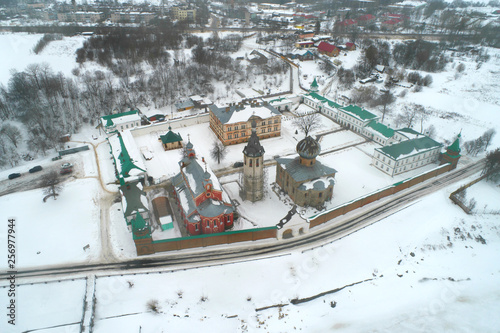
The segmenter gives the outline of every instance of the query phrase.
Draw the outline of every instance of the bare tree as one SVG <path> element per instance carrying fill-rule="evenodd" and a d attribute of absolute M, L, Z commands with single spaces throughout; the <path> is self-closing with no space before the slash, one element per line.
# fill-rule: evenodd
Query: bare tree
<path fill-rule="evenodd" d="M 0 130 L 0 134 L 8 138 L 13 145 L 17 148 L 18 147 L 17 145 L 22 138 L 21 132 L 16 126 L 9 124 L 4 124 Z"/>
<path fill-rule="evenodd" d="M 299 130 L 305 133 L 306 138 L 310 132 L 314 130 L 318 129 L 321 127 L 320 116 L 318 113 L 313 113 L 311 114 L 295 117 L 293 121 L 293 125 Z"/>
<path fill-rule="evenodd" d="M 219 165 L 222 159 L 223 160 L 227 153 L 226 148 L 222 143 L 218 141 L 214 141 L 210 152 L 211 156 L 215 161 L 216 159 Z"/>
<path fill-rule="evenodd" d="M 493 128 L 492 128 L 488 130 L 482 135 L 482 138 L 484 142 L 485 147 L 484 148 L 486 151 L 488 148 L 488 147 L 490 144 L 493 137 L 496 133 L 496 130 Z"/>
<path fill-rule="evenodd" d="M 406 105 L 403 109 L 402 113 L 398 114 L 395 119 L 396 126 L 399 126 L 412 127 L 413 124 L 416 118 L 416 113 L 414 109 L 410 108 Z"/>
<path fill-rule="evenodd" d="M 382 105 L 383 106 L 382 117 L 381 122 L 383 122 L 387 111 L 387 105 L 394 103 L 396 99 L 394 95 L 388 90 L 387 90 L 377 98 L 374 102 L 374 106 Z"/>
<path fill-rule="evenodd" d="M 61 191 L 63 187 L 61 183 L 60 185 L 60 180 L 59 175 L 56 171 L 52 171 L 52 172 L 46 174 L 42 179 L 42 185 L 44 188 L 43 193 L 48 196 L 53 196 L 55 201 L 57 196 Z"/>

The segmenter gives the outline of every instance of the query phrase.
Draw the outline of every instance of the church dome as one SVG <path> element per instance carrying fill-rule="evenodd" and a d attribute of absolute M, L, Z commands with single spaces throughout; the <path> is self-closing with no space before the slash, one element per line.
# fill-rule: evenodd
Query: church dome
<path fill-rule="evenodd" d="M 297 143 L 296 149 L 297 153 L 303 158 L 308 159 L 312 159 L 316 158 L 319 154 L 321 150 L 320 144 L 310 136 L 308 136 L 302 140 Z"/>

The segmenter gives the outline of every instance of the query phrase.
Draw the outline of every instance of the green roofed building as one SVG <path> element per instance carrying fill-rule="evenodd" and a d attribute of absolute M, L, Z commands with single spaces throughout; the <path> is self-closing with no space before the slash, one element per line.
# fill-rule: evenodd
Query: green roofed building
<path fill-rule="evenodd" d="M 362 129 L 362 134 L 370 139 L 374 140 L 382 145 L 386 145 L 394 141 L 395 131 L 389 127 L 374 120 L 369 122 L 367 126 Z"/>
<path fill-rule="evenodd" d="M 307 94 L 303 95 L 302 102 L 317 111 L 336 121 L 338 116 L 338 110 L 343 106 L 325 97 L 320 95 L 316 92 L 310 92 Z"/>
<path fill-rule="evenodd" d="M 106 134 L 110 135 L 116 132 L 122 132 L 127 129 L 131 129 L 137 127 L 141 125 L 141 118 L 138 110 L 131 110 L 131 111 L 120 113 L 108 115 L 101 117 L 101 124 Z"/>
<path fill-rule="evenodd" d="M 443 145 L 428 137 L 421 135 L 421 136 L 413 139 L 404 141 L 390 145 L 375 149 L 372 162 L 373 165 L 384 172 L 392 176 L 409 171 L 428 164 L 436 162 L 439 158 L 441 149 Z"/>
<path fill-rule="evenodd" d="M 182 148 L 182 140 L 183 140 L 180 134 L 181 133 L 174 133 L 169 125 L 169 131 L 164 135 L 160 135 L 159 140 L 162 144 L 163 147 L 165 151 L 175 149 Z"/>
<path fill-rule="evenodd" d="M 127 224 L 131 230 L 138 255 L 150 254 L 155 252 L 152 242 L 151 231 L 150 217 L 148 209 L 148 201 L 146 195 L 140 182 L 133 182 L 120 186 L 120 191 L 122 198 L 122 204 L 124 216 Z"/>
<path fill-rule="evenodd" d="M 341 125 L 346 127 L 351 130 L 358 133 L 362 133 L 364 128 L 371 122 L 379 118 L 380 117 L 358 106 L 354 105 L 349 105 L 339 109 L 338 120 L 337 120 Z"/>
<path fill-rule="evenodd" d="M 440 158 L 441 162 L 441 164 L 450 163 L 453 167 L 453 169 L 455 169 L 461 156 L 460 153 L 461 152 L 460 143 L 461 133 L 459 133 L 455 141 L 451 145 L 447 147 L 446 152 L 442 154 Z"/>

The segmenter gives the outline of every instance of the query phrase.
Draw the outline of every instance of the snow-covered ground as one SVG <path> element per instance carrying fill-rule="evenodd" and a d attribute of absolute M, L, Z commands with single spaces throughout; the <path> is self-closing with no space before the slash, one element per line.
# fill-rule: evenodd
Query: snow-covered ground
<path fill-rule="evenodd" d="M 63 37 L 63 39 L 50 42 L 43 51 L 37 55 L 32 50 L 37 43 L 43 36 L 43 34 L 11 33 L 2 33 L 0 36 L 0 59 L 2 59 L 2 66 L 0 66 L 0 84 L 7 85 L 12 70 L 19 71 L 24 71 L 29 64 L 44 63 L 48 63 L 54 72 L 61 72 L 66 76 L 72 76 L 71 71 L 77 66 L 76 59 L 76 50 L 83 46 L 83 42 L 89 37 L 81 36 Z"/>
<path fill-rule="evenodd" d="M 44 195 L 42 189 L 31 190 L 2 196 L 0 202 L 0 219 L 5 222 L 9 218 L 15 218 L 17 258 L 16 268 L 36 267 L 59 264 L 78 263 L 96 261 L 99 257 L 101 248 L 99 228 L 100 214 L 100 191 L 97 179 L 79 179 L 66 181 L 62 190 L 56 201 L 52 197 L 43 202 Z M 3 250 L 7 248 L 6 223 L 4 228 L 0 233 L 0 245 Z M 0 266 L 2 270 L 7 268 L 7 260 L 0 262 Z M 84 249 L 88 244 L 89 248 Z"/>
<path fill-rule="evenodd" d="M 211 267 L 110 276 L 98 276 L 96 286 L 95 332 L 159 332 L 169 330 L 177 332 L 209 331 L 226 332 L 328 332 L 496 332 L 500 324 L 497 314 L 500 303 L 500 265 L 497 259 L 500 248 L 500 236 L 497 216 L 487 214 L 467 215 L 449 200 L 448 195 L 462 184 L 456 184 L 421 200 L 380 221 L 345 238 L 307 251 L 293 251 L 277 257 Z M 19 319 L 23 329 L 35 329 L 55 325 L 73 325 L 81 319 L 84 293 L 84 279 L 66 282 L 28 285 L 23 282 L 18 287 L 19 293 L 18 304 L 23 310 Z M 307 298 L 326 292 L 331 292 L 306 302 L 293 305 L 290 300 Z M 5 320 L 0 322 L 1 332 L 12 332 Z M 152 312 L 147 303 L 157 300 L 158 313 Z M 481 182 L 476 185 L 479 193 L 490 184 Z M 66 332 L 57 329 L 49 332 Z M 472 177 L 461 182 L 467 183 Z"/>
<path fill-rule="evenodd" d="M 495 332 L 500 322 L 496 313 L 500 305 L 499 282 L 499 262 L 496 258 L 500 247 L 499 228 L 496 217 L 483 215 L 468 216 L 447 198 L 455 186 L 432 195 L 376 224 L 338 241 L 310 251 L 292 253 L 281 257 L 228 265 L 157 274 L 102 278 L 97 279 L 97 294 L 106 294 L 105 302 L 98 303 L 95 332 L 105 332 L 118 328 L 124 332 L 134 332 L 141 326 L 143 332 L 154 332 L 170 327 L 179 333 L 215 329 L 219 332 L 289 332 L 293 331 L 322 332 L 334 330 L 340 332 L 363 332 L 372 331 L 395 332 L 408 331 L 422 332 Z M 291 299 L 308 297 L 364 280 L 368 281 L 299 305 L 289 305 Z M 159 315 L 148 311 L 147 303 L 152 300 L 158 300 Z M 287 304 L 280 309 L 276 307 L 260 311 L 255 309 L 278 304 Z M 131 281 L 135 286 L 129 288 L 127 281 Z M 484 245 L 480 240 L 480 236 L 486 241 Z"/>
<path fill-rule="evenodd" d="M 498 215 L 482 214 L 485 204 L 488 209 L 498 210 L 498 187 L 481 181 L 469 189 L 467 195 L 477 200 L 477 215 L 467 215 L 447 198 L 460 184 L 434 194 L 387 218 L 346 238 L 320 248 L 302 253 L 295 251 L 282 257 L 214 267 L 156 274 L 97 278 L 96 332 L 155 332 L 172 329 L 177 332 L 209 331 L 226 332 L 263 331 L 349 332 L 384 331 L 467 332 L 496 332 L 500 324 L 497 314 L 500 304 Z M 96 262 L 102 252 L 99 228 L 101 191 L 97 179 L 79 179 L 67 182 L 58 200 L 50 199 L 44 204 L 41 189 L 0 196 L 0 220 L 16 217 L 18 240 L 18 268 L 68 263 Z M 406 103 L 413 102 L 426 106 L 432 113 L 424 122 L 424 129 L 431 124 L 436 127 L 438 141 L 452 140 L 461 129 L 464 140 L 474 139 L 490 128 L 497 128 L 500 123 L 500 101 L 498 96 L 500 61 L 498 50 L 490 49 L 491 58 L 480 67 L 468 57 L 455 58 L 443 73 L 432 73 L 433 84 L 419 92 L 410 91 L 391 107 L 386 123 L 394 123 L 394 117 Z M 39 329 L 50 326 L 69 325 L 47 331 L 59 332 L 77 328 L 83 306 L 84 285 L 78 280 L 72 283 L 27 285 L 28 281 L 20 281 L 18 302 L 20 330 Z M 367 143 L 350 149 L 321 156 L 325 163 L 338 171 L 332 207 L 426 170 L 432 165 L 392 178 L 370 166 L 374 143 Z M 74 52 L 84 37 L 73 37 L 50 43 L 40 57 L 29 53 L 42 35 L 0 34 L 0 57 L 6 64 L 0 71 L 0 83 L 6 84 L 10 67 L 20 70 L 40 59 L 69 75 L 75 64 Z M 252 204 L 239 200 L 237 174 L 220 178 L 228 194 L 240 202 L 239 210 L 247 218 L 236 228 L 275 224 L 289 209 L 269 187 L 266 201 Z M 228 167 L 242 159 L 243 144 L 230 146 L 226 157 L 219 166 L 209 155 L 210 145 L 216 138 L 206 124 L 177 129 L 187 142 L 188 133 L 199 157 L 205 157 L 213 169 Z M 168 177 L 178 172 L 179 151 L 164 152 L 155 135 L 136 137 L 137 146 L 148 146 L 156 156 L 145 164 L 154 178 Z M 124 222 L 120 203 L 110 207 L 110 242 L 117 258 L 128 258 L 136 249 Z M 267 158 L 292 154 L 301 136 L 287 119 L 283 124 L 283 137 L 263 140 Z M 108 145 L 104 143 L 97 148 L 102 178 L 106 184 L 115 181 Z M 321 143 L 324 150 L 355 142 L 359 138 L 349 131 L 324 135 Z M 368 279 L 373 279 L 300 305 L 289 305 L 290 299 L 306 297 Z M 96 177 L 97 170 L 90 151 L 82 154 L 81 177 Z M 25 171 L 34 164 L 51 165 L 50 156 L 21 164 L 0 174 L 5 179 L 10 172 Z M 313 61 L 303 66 L 301 80 L 305 72 L 310 73 L 303 85 L 307 87 L 315 75 L 322 75 Z M 95 130 L 89 128 L 73 137 L 97 143 L 104 140 L 92 141 Z M 323 127 L 312 134 L 326 133 L 339 127 L 323 117 Z M 161 314 L 152 314 L 146 304 L 157 298 Z M 0 248 L 6 249 L 6 231 L 0 230 Z M 465 72 L 457 75 L 455 69 L 460 61 L 466 64 Z M 274 179 L 275 167 L 268 167 L 268 186 Z M 255 309 L 282 303 L 287 306 L 259 311 Z M 500 134 L 493 138 L 490 148 L 500 146 Z M 12 328 L 1 320 L 0 331 L 10 332 Z M 6 304 L 8 298 L 3 287 L 0 304 Z M 320 81 L 320 90 L 328 84 L 327 77 Z M 381 110 L 368 109 L 375 114 Z"/>

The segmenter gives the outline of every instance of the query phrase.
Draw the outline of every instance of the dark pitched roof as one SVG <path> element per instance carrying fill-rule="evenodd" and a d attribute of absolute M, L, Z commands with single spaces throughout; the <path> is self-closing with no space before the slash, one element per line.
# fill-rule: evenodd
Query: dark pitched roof
<path fill-rule="evenodd" d="M 300 164 L 298 156 L 295 158 L 276 158 L 277 163 L 281 165 L 286 171 L 295 181 L 300 183 L 316 179 L 316 178 L 332 176 L 338 171 L 334 169 L 324 165 L 318 161 L 311 166 L 305 166 Z"/>
<path fill-rule="evenodd" d="M 143 190 L 138 187 L 138 182 L 133 182 L 135 183 L 131 183 L 124 185 L 120 186 L 120 190 L 125 198 L 124 205 L 125 203 L 124 212 L 124 216 L 127 217 L 132 215 L 136 212 L 143 211 L 147 211 L 147 209 L 144 205 L 141 199 L 141 196 L 145 196 L 147 194 Z"/>

